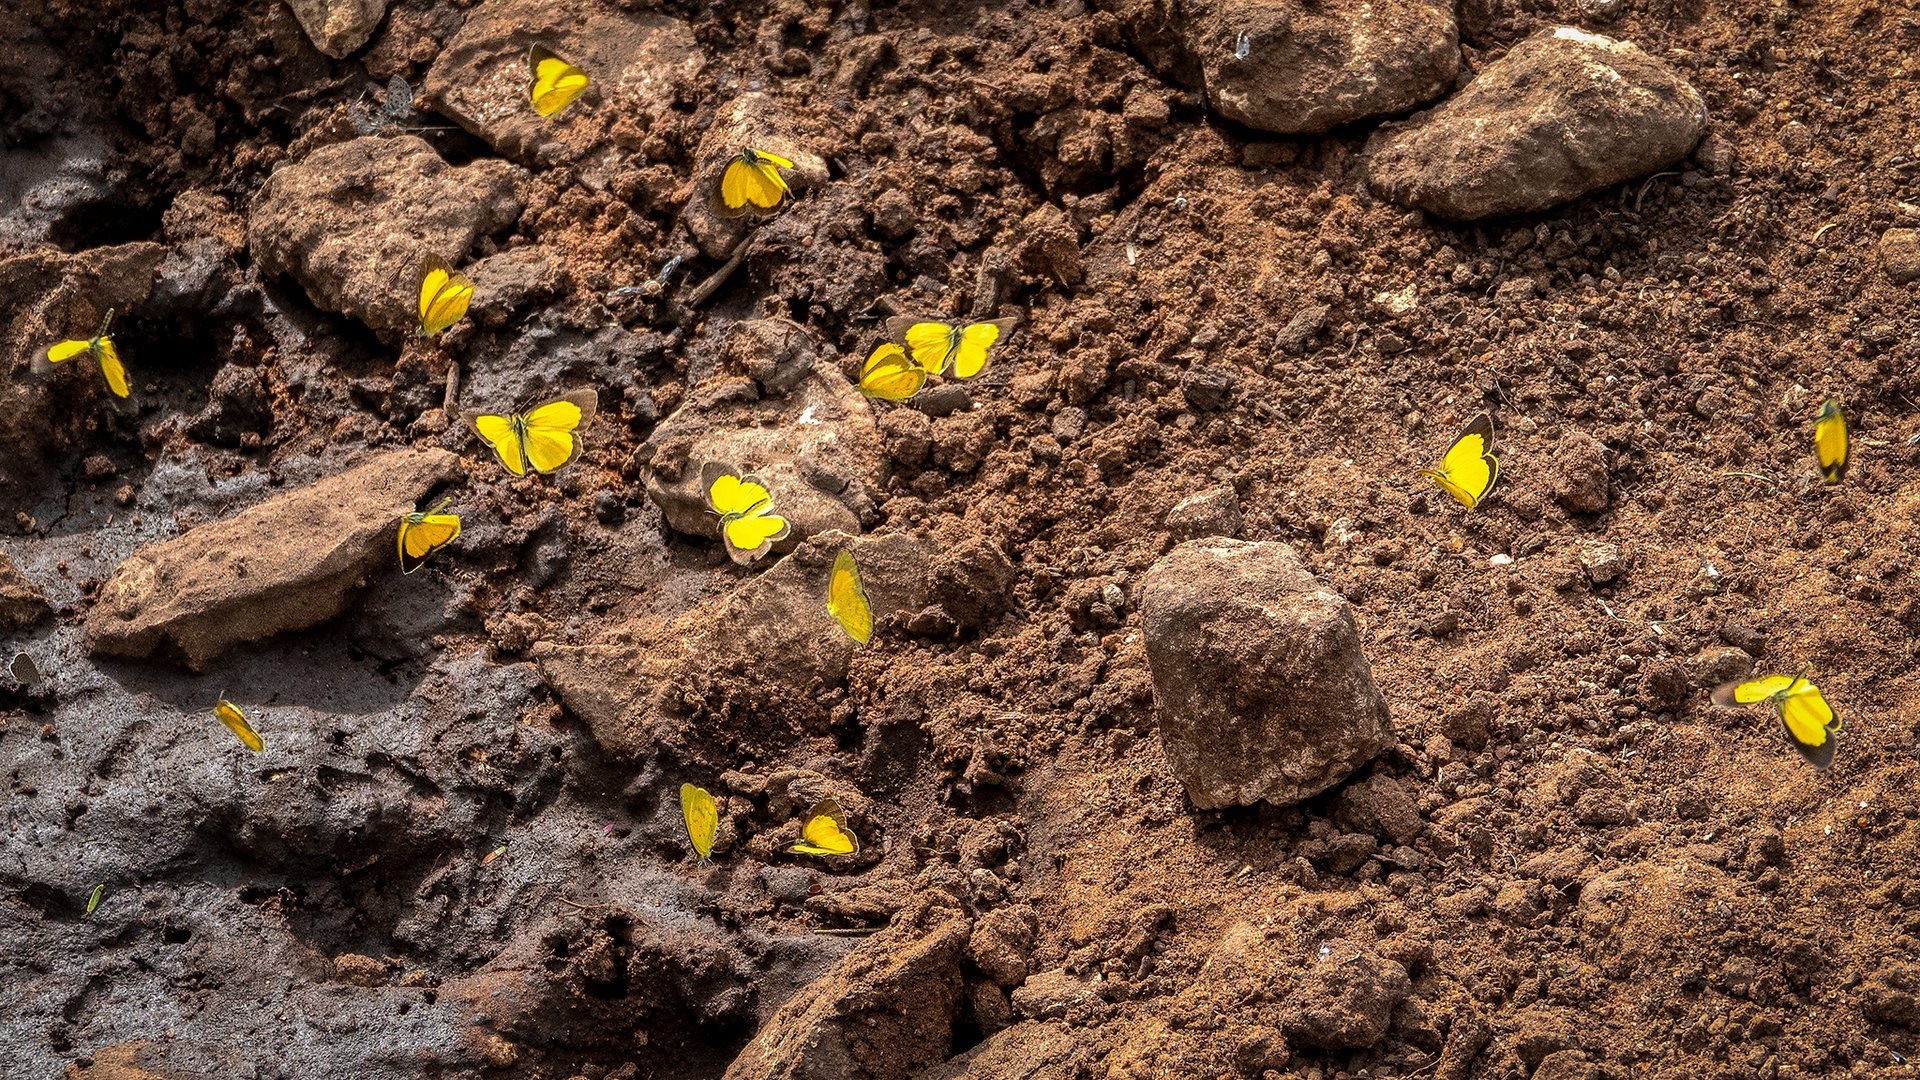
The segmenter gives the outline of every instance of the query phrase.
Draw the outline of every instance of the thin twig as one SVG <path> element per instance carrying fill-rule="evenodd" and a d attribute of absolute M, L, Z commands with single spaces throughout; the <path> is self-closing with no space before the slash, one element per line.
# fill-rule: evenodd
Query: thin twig
<path fill-rule="evenodd" d="M 751 233 L 740 240 L 727 261 L 695 289 L 688 299 L 688 307 L 697 307 L 704 303 L 725 283 L 744 261 L 751 238 Z"/>
<path fill-rule="evenodd" d="M 1777 487 L 1777 482 L 1770 477 L 1754 473 L 1742 471 L 1729 471 L 1719 474 L 1723 477 L 1737 477 L 1753 479 L 1776 485 Z"/>
<path fill-rule="evenodd" d="M 590 905 L 577 902 L 565 896 L 556 896 L 556 900 L 582 911 L 593 911 L 606 908 L 610 905 L 604 904 L 594 904 Z"/>
<path fill-rule="evenodd" d="M 817 935 L 836 936 L 866 936 L 879 932 L 883 927 L 861 927 L 859 928 L 816 928 L 812 931 Z"/>

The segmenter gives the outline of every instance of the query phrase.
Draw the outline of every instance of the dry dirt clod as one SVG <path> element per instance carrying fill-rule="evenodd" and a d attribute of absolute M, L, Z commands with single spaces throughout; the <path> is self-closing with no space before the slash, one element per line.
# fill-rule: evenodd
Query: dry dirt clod
<path fill-rule="evenodd" d="M 369 137 L 327 146 L 271 175 L 253 201 L 248 229 L 249 247 L 263 275 L 291 274 L 318 307 L 350 316 L 396 338 L 416 329 L 420 260 L 432 253 L 457 266 L 477 239 L 512 224 L 523 209 L 514 187 L 526 174 L 501 160 L 485 158 L 460 167 L 449 166 L 429 144 L 416 136 Z"/>
<path fill-rule="evenodd" d="M 289 6 L 316 48 L 327 55 L 337 59 L 349 56 L 367 42 L 386 13 L 387 0 L 287 0 Z"/>
<path fill-rule="evenodd" d="M 1665 167 L 1689 155 L 1705 131 L 1707 115 L 1704 98 L 1671 67 L 1632 44 L 1569 27 L 1540 30 L 1481 71 L 1463 91 L 1405 123 L 1386 126 L 1369 140 L 1365 155 L 1369 186 L 1390 200 L 1454 220 L 1468 220 L 1540 210 Z"/>
<path fill-rule="evenodd" d="M 1906 284 L 1920 279 L 1920 229 L 1904 228 L 1891 228 L 1882 233 L 1878 248 L 1880 262 L 1890 280 L 1896 284 Z"/>
<path fill-rule="evenodd" d="M 25 576 L 4 553 L 0 553 L 0 634 L 11 634 L 30 628 L 51 614 L 51 608 L 42 594 Z"/>
<path fill-rule="evenodd" d="M 1347 603 L 1306 572 L 1294 550 L 1285 544 L 1213 538 L 1184 542 L 1148 569 L 1139 591 L 1145 649 L 1152 674 L 1161 739 L 1170 765 L 1196 807 L 1207 809 L 1258 802 L 1293 803 L 1333 786 L 1385 747 L 1390 739 L 1385 702 L 1375 686 Z"/>

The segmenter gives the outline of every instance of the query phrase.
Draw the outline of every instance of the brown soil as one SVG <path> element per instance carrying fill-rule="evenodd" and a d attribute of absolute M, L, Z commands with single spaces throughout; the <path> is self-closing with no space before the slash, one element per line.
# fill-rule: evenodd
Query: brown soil
<path fill-rule="evenodd" d="M 706 75 L 602 186 L 563 168 L 537 169 L 511 235 L 568 254 L 551 304 L 402 351 L 308 306 L 290 281 L 245 282 L 257 299 L 175 325 L 132 319 L 118 327 L 137 376 L 137 419 L 60 427 L 51 485 L 3 545 L 59 610 L 37 637 L 97 699 L 22 698 L 0 737 L 12 836 L 0 836 L 0 934 L 24 960 L 0 959 L 0 1046 L 27 1076 L 327 1075 L 718 1076 L 776 1007 L 863 938 L 813 933 L 880 923 L 916 892 L 954 887 L 972 913 L 1031 902 L 1039 926 L 1025 969 L 1103 979 L 1045 1076 L 1562 1077 L 1903 1076 L 1920 1047 L 1920 870 L 1914 694 L 1917 378 L 1912 293 L 1887 281 L 1874 254 L 1882 230 L 1913 221 L 1920 126 L 1912 13 L 1862 2 L 1758 9 L 1631 0 L 1602 30 L 1669 60 L 1706 96 L 1730 172 L 1695 162 L 1537 217 L 1458 228 L 1372 199 L 1355 163 L 1369 126 L 1293 141 L 1222 123 L 1131 53 L 1118 11 L 987 3 L 673 5 L 710 56 Z M 530 674 L 539 643 L 580 643 L 629 618 L 674 615 L 740 581 L 716 546 L 667 533 L 640 491 L 635 450 L 713 360 L 730 320 L 793 317 L 849 358 L 866 355 L 891 311 L 964 310 L 997 265 L 1025 322 L 967 411 L 932 420 L 924 455 L 901 450 L 867 529 L 999 548 L 1015 567 L 1011 609 L 977 632 L 925 636 L 886 626 L 840 686 L 781 697 L 745 682 L 715 692 L 768 711 L 713 721 L 727 737 L 613 762 Z M 358 448 L 412 444 L 462 449 L 469 541 L 417 578 L 384 580 L 335 627 L 272 643 L 225 675 L 280 696 L 316 734 L 351 731 L 369 776 L 407 775 L 408 696 L 509 710 L 461 721 L 471 787 L 421 781 L 373 822 L 422 822 L 396 852 L 368 833 L 305 847 L 242 796 L 138 876 L 104 930 L 6 857 L 7 846 L 147 848 L 140 805 L 180 798 L 193 778 L 122 771 L 66 779 L 37 755 L 84 724 L 190 709 L 224 677 L 87 661 L 76 636 L 96 584 L 138 543 L 232 512 Z M 115 193 L 57 241 L 72 250 L 161 236 L 161 215 L 188 191 L 220 195 L 241 212 L 274 166 L 354 132 L 345 118 L 396 74 L 416 85 L 468 4 L 399 2 L 357 59 L 327 61 L 279 3 L 99 1 L 2 16 L 7 146 L 77 122 L 109 142 Z M 1399 742 L 1365 771 L 1409 793 L 1427 825 L 1410 843 L 1383 834 L 1352 784 L 1295 808 L 1194 812 L 1162 760 L 1131 584 L 1175 541 L 1163 519 L 1183 497 L 1225 484 L 1239 494 L 1242 538 L 1287 540 L 1353 606 Z M 637 335 L 580 462 L 555 483 L 515 482 L 433 422 L 449 360 L 497 354 L 533 323 L 588 336 L 615 322 Z M 832 168 L 832 181 L 765 227 L 746 265 L 702 308 L 687 296 L 715 268 L 674 225 L 713 112 L 750 79 L 765 83 Z M 745 837 L 710 869 L 682 860 L 672 795 L 680 780 L 812 769 L 857 798 L 867 855 L 827 871 Z M 1773 671 L 1812 670 L 1847 722 L 1832 771 L 1807 769 L 1763 714 L 1710 710 L 1705 688 L 1743 670 L 1736 646 Z M 1385 1036 L 1360 1049 L 1321 1049 L 1298 1037 L 1300 1000 L 1347 954 L 1401 964 L 1412 983 Z M 1481 409 L 1499 422 L 1502 484 L 1468 515 L 1416 474 Z M 272 415 L 265 438 L 217 441 L 191 425 L 224 363 L 263 371 Z M 314 997 L 371 983 L 448 1010 L 448 1028 L 406 1028 L 388 1002 L 328 1035 L 298 1019 Z M 1469 24 L 1470 65 L 1581 6 L 1495 1 Z M 1811 414 L 1831 394 L 1855 421 L 1855 462 L 1844 487 L 1820 488 L 1810 453 Z M 970 993 L 953 1025 L 956 1055 L 1006 1024 L 989 992 Z M 508 888 L 470 867 L 504 835 L 529 868 Z M 1302 354 L 1275 347 L 1276 330 L 1316 303 L 1330 313 Z M 168 507 L 131 535 L 110 496 L 124 483 Z M 807 900 L 869 884 L 894 897 L 864 917 Z M 792 827 L 740 779 L 747 833 Z M 462 131 L 422 133 L 456 164 L 491 152 Z M 1595 586 L 1581 560 L 1607 544 L 1625 566 Z M 1597 457 L 1609 482 L 1605 510 L 1580 507 Z M 301 350 L 270 330 L 275 318 L 316 328 Z M 353 786 L 321 769 L 301 773 L 332 799 Z"/>

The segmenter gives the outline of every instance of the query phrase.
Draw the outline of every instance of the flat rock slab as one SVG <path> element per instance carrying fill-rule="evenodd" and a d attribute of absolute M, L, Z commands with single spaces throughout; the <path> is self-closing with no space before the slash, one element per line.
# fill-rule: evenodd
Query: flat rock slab
<path fill-rule="evenodd" d="M 644 132 L 671 107 L 680 85 L 695 81 L 706 63 L 687 23 L 661 14 L 631 11 L 592 0 L 486 0 L 468 14 L 465 23 L 435 60 L 422 85 L 434 108 L 505 155 L 525 162 L 589 160 L 593 155 L 634 148 L 617 144 L 613 129 Z M 587 72 L 591 82 L 581 96 L 548 119 L 532 110 L 527 94 L 529 49 L 537 42 Z"/>
<path fill-rule="evenodd" d="M 1169 764 L 1195 806 L 1206 809 L 1264 801 L 1285 805 L 1308 798 L 1340 782 L 1386 746 L 1390 738 L 1387 709 L 1371 675 L 1348 604 L 1305 570 L 1296 552 L 1287 544 L 1214 538 L 1185 542 L 1156 562 L 1142 579 L 1140 604 L 1145 647 L 1154 689 L 1159 731 Z"/>
<path fill-rule="evenodd" d="M 1195 17 L 1185 22 L 1188 50 L 1197 58 L 1209 104 L 1222 116 L 1258 129 L 1285 134 L 1318 134 L 1352 121 L 1404 112 L 1441 95 L 1454 84 L 1461 62 L 1453 4 L 1422 0 L 1334 0 L 1328 3 L 1305 3 L 1300 0 L 1215 0 L 1196 5 Z"/>
<path fill-rule="evenodd" d="M 502 160 L 482 159 L 461 167 L 449 166 L 426 141 L 411 136 L 365 137 L 324 147 L 272 174 L 253 201 L 248 230 L 249 248 L 263 276 L 294 276 L 317 307 L 358 319 L 377 331 L 403 335 L 416 327 L 421 258 L 433 253 L 457 266 L 478 238 L 513 225 L 523 208 L 514 188 L 526 173 Z"/>
<path fill-rule="evenodd" d="M 1432 110 L 1376 133 L 1365 152 L 1369 186 L 1382 197 L 1455 221 L 1538 211 L 1663 168 L 1689 155 L 1707 128 L 1705 99 L 1672 68 L 1634 45 L 1569 27 L 1556 27 L 1535 34 L 1486 67 L 1464 90 Z"/>
<path fill-rule="evenodd" d="M 461 476 L 458 457 L 440 448 L 386 452 L 342 473 L 262 503 L 231 518 L 196 527 L 171 540 L 139 550 L 116 569 L 87 618 L 87 644 L 92 654 L 135 658 L 174 656 L 195 672 L 234 646 L 317 625 L 339 614 L 374 567 L 394 557 L 393 540 L 399 516 L 412 510 L 435 488 Z"/>
<path fill-rule="evenodd" d="M 322 53 L 337 59 L 347 57 L 366 43 L 385 15 L 388 0 L 287 0 L 288 5 L 311 41 Z"/>

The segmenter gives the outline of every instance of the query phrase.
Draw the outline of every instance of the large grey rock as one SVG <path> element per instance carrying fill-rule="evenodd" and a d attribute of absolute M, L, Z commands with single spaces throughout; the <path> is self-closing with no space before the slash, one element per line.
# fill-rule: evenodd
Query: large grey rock
<path fill-rule="evenodd" d="M 1214 538 L 1185 542 L 1150 567 L 1141 584 L 1140 608 L 1162 742 L 1171 767 L 1197 808 L 1208 809 L 1264 801 L 1289 805 L 1333 786 L 1383 749 L 1389 740 L 1387 708 L 1373 681 L 1347 602 L 1319 584 L 1287 544 Z"/>
<path fill-rule="evenodd" d="M 321 52 L 336 59 L 347 57 L 367 42 L 385 14 L 388 0 L 286 0 L 308 37 Z"/>
<path fill-rule="evenodd" d="M 1384 197 L 1452 220 L 1467 220 L 1541 210 L 1673 164 L 1689 154 L 1705 132 L 1707 113 L 1703 97 L 1672 68 L 1633 45 L 1570 27 L 1556 27 L 1534 34 L 1487 67 L 1464 90 L 1430 111 L 1376 133 L 1365 152 L 1370 187 Z"/>
<path fill-rule="evenodd" d="M 477 239 L 512 225 L 523 208 L 514 188 L 525 172 L 499 159 L 482 159 L 461 167 L 450 166 L 426 141 L 410 136 L 364 137 L 322 148 L 271 175 L 253 201 L 248 230 L 248 245 L 263 276 L 293 275 L 316 306 L 357 319 L 376 330 L 400 335 L 416 327 L 420 259 L 435 253 L 457 267 Z"/>
<path fill-rule="evenodd" d="M 845 958 L 783 1005 L 733 1061 L 722 1080 L 907 1080 L 945 1061 L 951 1052 L 952 1028 L 962 995 L 961 961 L 968 935 L 968 920 L 957 910 L 929 899 Z"/>
<path fill-rule="evenodd" d="M 625 10 L 600 0 L 486 0 L 467 14 L 465 22 L 435 60 L 424 81 L 424 90 L 435 108 L 503 154 L 522 161 L 590 161 L 606 155 L 628 156 L 634 131 L 644 132 L 671 109 L 679 87 L 698 78 L 705 59 L 687 23 L 659 13 Z M 537 42 L 584 70 L 591 81 L 581 96 L 548 119 L 532 110 L 527 94 L 529 48 Z"/>
<path fill-rule="evenodd" d="M 440 448 L 386 452 L 342 473 L 262 503 L 231 518 L 194 528 L 171 540 L 141 549 L 116 568 L 87 619 L 87 641 L 91 653 L 136 658 L 158 655 L 178 657 L 194 672 L 234 646 L 317 625 L 340 613 L 376 564 L 393 558 L 397 520 L 435 488 L 460 477 L 459 458 Z"/>
<path fill-rule="evenodd" d="M 1306 3 L 1301 0 L 1215 0 L 1197 5 L 1197 17 L 1189 23 L 1189 46 L 1199 61 L 1208 98 L 1216 113 L 1254 128 L 1286 134 L 1315 134 L 1352 121 L 1403 112 L 1440 95 L 1452 85 L 1461 63 L 1453 4 L 1428 0 L 1333 0 L 1329 3 Z"/>

